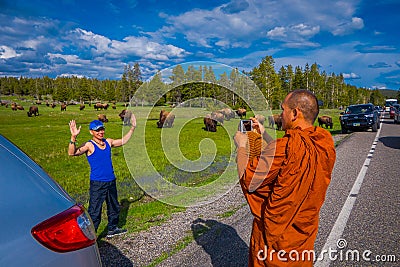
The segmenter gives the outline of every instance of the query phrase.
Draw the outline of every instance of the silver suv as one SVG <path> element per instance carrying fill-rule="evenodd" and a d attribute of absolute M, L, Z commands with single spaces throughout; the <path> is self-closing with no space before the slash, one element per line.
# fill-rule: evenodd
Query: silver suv
<path fill-rule="evenodd" d="M 101 261 L 97 244 L 95 231 L 90 218 L 85 209 L 79 205 L 37 164 L 18 148 L 0 134 L 0 206 L 1 222 L 0 247 L 0 266 L 101 266 Z"/>

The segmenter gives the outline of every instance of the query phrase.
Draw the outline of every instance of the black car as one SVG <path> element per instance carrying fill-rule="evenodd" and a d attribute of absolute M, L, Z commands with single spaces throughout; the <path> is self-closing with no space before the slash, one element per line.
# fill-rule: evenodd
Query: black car
<path fill-rule="evenodd" d="M 360 104 L 358 105 L 351 105 L 346 108 L 345 112 L 341 113 L 340 121 L 341 125 L 342 133 L 346 133 L 350 130 L 360 129 L 365 130 L 371 128 L 374 133 L 380 128 L 380 123 L 378 113 L 373 104 Z"/>

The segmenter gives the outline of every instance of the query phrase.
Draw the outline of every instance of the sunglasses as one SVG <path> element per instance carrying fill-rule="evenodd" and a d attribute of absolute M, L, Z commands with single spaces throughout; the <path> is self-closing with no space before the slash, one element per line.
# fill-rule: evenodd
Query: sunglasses
<path fill-rule="evenodd" d="M 99 128 L 93 131 L 99 132 L 100 131 L 104 131 L 105 129 L 106 128 L 101 128 L 103 127 Z"/>

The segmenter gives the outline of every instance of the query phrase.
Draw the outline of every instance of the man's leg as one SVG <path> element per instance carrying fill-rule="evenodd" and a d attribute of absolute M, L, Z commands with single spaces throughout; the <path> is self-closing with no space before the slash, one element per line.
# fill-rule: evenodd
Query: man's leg
<path fill-rule="evenodd" d="M 106 199 L 107 208 L 108 222 L 108 231 L 112 231 L 117 228 L 117 227 L 119 220 L 120 206 L 118 201 L 118 197 L 116 185 L 116 181 L 115 180 L 111 182 L 108 182 L 108 189 Z"/>
<path fill-rule="evenodd" d="M 101 221 L 101 219 L 102 205 L 106 197 L 107 191 L 105 185 L 104 187 L 104 182 L 94 181 L 90 181 L 90 195 L 88 212 L 93 222 L 96 233 L 98 228 Z"/>

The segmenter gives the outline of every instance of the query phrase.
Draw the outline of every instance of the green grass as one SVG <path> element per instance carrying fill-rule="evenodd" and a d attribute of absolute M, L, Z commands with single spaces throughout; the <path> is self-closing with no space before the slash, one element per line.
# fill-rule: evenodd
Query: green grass
<path fill-rule="evenodd" d="M 143 231 L 152 225 L 160 224 L 169 218 L 172 213 L 184 209 L 153 200 L 144 194 L 141 187 L 147 186 L 147 174 L 159 173 L 164 180 L 179 186 L 182 190 L 181 194 L 170 194 L 162 200 L 168 203 L 185 203 L 187 197 L 202 199 L 209 194 L 219 194 L 217 190 L 213 193 L 214 183 L 235 183 L 237 178 L 229 162 L 234 162 L 231 156 L 235 149 L 231 138 L 236 131 L 239 119 L 233 119 L 224 123 L 224 127 L 218 125 L 216 134 L 204 131 L 202 117 L 191 119 L 196 114 L 204 114 L 206 110 L 183 108 L 175 109 L 176 118 L 174 127 L 169 129 L 158 129 L 156 124 L 161 108 L 135 107 L 133 109 L 138 121 L 138 126 L 132 138 L 126 146 L 112 149 L 113 164 L 115 171 L 120 202 L 122 206 L 120 226 L 126 227 L 129 232 Z M 97 114 L 104 113 L 110 121 L 106 125 L 106 137 L 119 138 L 129 128 L 123 126 L 118 114 L 124 107 L 119 103 L 116 110 L 110 108 L 105 111 L 97 111 L 87 105 L 83 111 L 79 111 L 79 105 L 69 105 L 66 111 L 61 112 L 59 104 L 55 109 L 39 104 L 40 117 L 28 117 L 26 113 L 32 101 L 12 99 L 25 107 L 24 111 L 13 111 L 9 108 L 0 105 L 0 133 L 12 141 L 44 168 L 73 198 L 87 206 L 89 185 L 89 167 L 85 156 L 70 157 L 66 154 L 70 135 L 68 122 L 74 118 L 82 128 L 81 133 L 78 137 L 78 143 L 82 144 L 91 138 L 88 128 L 89 122 L 97 118 Z M 178 164 L 186 161 L 186 167 L 192 167 L 194 161 L 204 162 L 211 158 L 211 164 L 202 171 L 192 172 L 182 171 Z M 328 129 L 333 135 L 340 133 L 339 110 L 321 110 L 320 115 L 329 115 L 333 117 L 334 125 L 333 129 Z M 106 226 L 106 215 L 104 211 L 99 231 L 100 236 Z M 158 191 L 165 193 L 165 184 L 150 184 L 149 187 L 159 186 Z M 220 215 L 228 218 L 237 211 L 233 210 Z M 217 179 L 229 167 L 232 171 L 227 173 L 225 178 Z M 283 136 L 284 131 L 276 131 L 276 138 Z M 267 129 L 274 137 L 275 133 L 272 129 Z M 149 166 L 155 169 L 151 172 Z M 199 191 L 192 191 L 197 187 Z M 281 113 L 277 110 L 272 113 Z M 204 187 L 208 190 L 199 190 Z"/>

